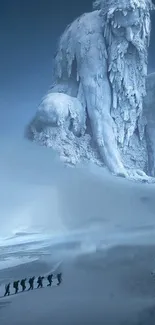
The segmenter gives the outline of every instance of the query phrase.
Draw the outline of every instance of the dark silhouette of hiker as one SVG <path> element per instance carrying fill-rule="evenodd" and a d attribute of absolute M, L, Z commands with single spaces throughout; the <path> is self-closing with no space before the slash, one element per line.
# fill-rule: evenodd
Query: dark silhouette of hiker
<path fill-rule="evenodd" d="M 57 275 L 57 279 L 58 281 L 57 285 L 60 285 L 62 281 L 62 273 L 58 273 Z"/>
<path fill-rule="evenodd" d="M 21 281 L 17 280 L 19 281 L 14 281 L 13 286 L 13 287 L 15 290 L 15 294 L 17 294 L 19 290 L 19 282 Z"/>
<path fill-rule="evenodd" d="M 22 288 L 22 292 L 24 292 L 26 288 L 26 284 L 25 284 L 27 279 L 25 278 L 26 279 L 22 279 L 20 283 L 20 284 Z"/>
<path fill-rule="evenodd" d="M 38 285 L 37 288 L 42 288 L 43 286 L 43 281 L 44 277 L 39 276 L 37 281 Z"/>
<path fill-rule="evenodd" d="M 7 296 L 8 295 L 9 297 L 10 293 L 10 283 L 6 285 L 5 288 L 5 292 L 4 296 Z"/>
<path fill-rule="evenodd" d="M 49 283 L 47 286 L 51 286 L 52 284 L 52 280 L 53 282 L 52 277 L 53 279 L 53 274 L 49 274 L 47 277 L 47 279 Z"/>
<path fill-rule="evenodd" d="M 34 284 L 35 276 L 29 279 L 29 287 L 28 291 L 31 290 L 35 289 L 34 288 Z"/>

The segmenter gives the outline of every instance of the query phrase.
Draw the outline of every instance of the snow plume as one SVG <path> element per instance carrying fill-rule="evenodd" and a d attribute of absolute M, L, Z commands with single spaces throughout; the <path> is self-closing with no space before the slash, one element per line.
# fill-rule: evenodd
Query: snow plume
<path fill-rule="evenodd" d="M 104 36 L 105 36 L 108 54 L 108 70 L 112 91 L 112 99 L 111 116 L 113 117 L 116 124 L 116 135 L 119 146 L 124 147 L 128 146 L 130 139 L 137 128 L 138 128 L 140 140 L 143 138 L 145 126 L 145 120 L 143 116 L 143 99 L 146 94 L 145 83 L 145 79 L 147 75 L 147 48 L 149 44 L 151 26 L 150 25 L 150 14 L 149 10 L 153 8 L 151 1 L 118 0 L 120 1 L 110 0 L 105 3 L 100 0 L 101 16 L 103 16 Z"/>

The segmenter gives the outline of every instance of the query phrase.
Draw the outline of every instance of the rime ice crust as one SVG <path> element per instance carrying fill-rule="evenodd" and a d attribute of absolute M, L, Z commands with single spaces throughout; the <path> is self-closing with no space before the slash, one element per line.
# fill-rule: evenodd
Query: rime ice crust
<path fill-rule="evenodd" d="M 97 10 L 83 15 L 68 26 L 60 39 L 54 66 L 54 84 L 42 101 L 34 118 L 28 127 L 30 139 L 44 145 L 49 146 L 59 152 L 60 156 L 67 164 L 74 165 L 78 163 L 90 161 L 101 166 L 105 165 L 114 174 L 138 179 L 142 177 L 148 180 L 144 172 L 151 176 L 153 168 L 150 173 L 150 151 L 148 152 L 149 135 L 146 131 L 147 119 L 143 112 L 143 101 L 146 94 L 145 83 L 147 72 L 147 48 L 149 43 L 150 29 L 150 17 L 151 1 L 147 0 L 139 1 L 122 0 L 120 5 L 120 1 L 108 0 L 105 7 L 101 8 L 104 1 L 100 1 L 101 10 Z"/>
<path fill-rule="evenodd" d="M 86 113 L 83 108 L 79 100 L 73 97 L 60 93 L 49 93 L 40 105 L 35 117 L 32 121 L 28 128 L 27 136 L 32 140 L 39 143 L 44 146 L 51 147 L 58 152 L 62 160 L 68 165 L 73 166 L 82 162 L 86 164 L 89 160 L 102 167 L 103 163 L 99 156 L 98 152 L 93 144 L 93 140 L 91 136 L 85 132 L 86 130 Z M 57 108 L 57 103 L 60 105 Z"/>

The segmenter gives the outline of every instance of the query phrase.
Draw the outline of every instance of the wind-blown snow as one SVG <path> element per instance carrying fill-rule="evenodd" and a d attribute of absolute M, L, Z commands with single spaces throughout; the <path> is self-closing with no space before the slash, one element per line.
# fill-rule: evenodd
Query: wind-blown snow
<path fill-rule="evenodd" d="M 0 212 L 3 217 L 0 230 L 0 243 L 1 257 L 0 266 L 2 269 L 5 265 L 20 264 L 24 258 L 36 259 L 51 253 L 58 258 L 82 254 L 86 252 L 95 251 L 100 248 L 105 249 L 116 245 L 131 244 L 153 244 L 155 236 L 155 224 L 154 215 L 155 211 L 154 194 L 154 185 L 138 184 L 111 176 L 106 170 L 99 168 L 94 168 L 94 165 L 83 168 L 74 168 L 76 169 L 65 168 L 53 155 L 52 151 L 41 147 L 37 147 L 28 142 L 24 142 L 14 144 L 10 142 L 10 147 L 6 148 L 0 163 L 0 167 L 3 175 L 0 186 Z M 13 147 L 13 151 L 9 150 Z M 8 163 L 12 160 L 12 164 Z"/>

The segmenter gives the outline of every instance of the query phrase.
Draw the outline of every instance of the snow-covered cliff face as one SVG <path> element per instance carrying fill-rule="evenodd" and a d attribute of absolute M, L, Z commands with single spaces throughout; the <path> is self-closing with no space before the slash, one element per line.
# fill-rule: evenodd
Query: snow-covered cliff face
<path fill-rule="evenodd" d="M 89 128 L 88 124 L 86 127 L 86 112 L 82 113 L 81 130 L 78 129 L 78 135 L 73 129 L 71 133 L 71 124 L 73 127 L 70 117 L 69 109 L 71 110 L 70 106 L 72 102 L 72 108 L 74 111 L 74 117 L 78 124 L 78 128 L 79 128 L 79 114 L 81 111 L 81 106 L 79 102 L 80 109 L 76 108 L 75 103 L 78 103 L 78 100 L 62 93 L 50 93 L 39 107 L 37 112 L 27 129 L 27 137 L 32 141 L 34 141 L 44 146 L 51 147 L 59 153 L 62 160 L 67 164 L 73 166 L 82 162 L 86 163 L 90 161 L 102 167 L 104 164 L 92 139 L 91 134 L 85 133 L 85 127 Z M 143 161 L 143 154 L 148 155 L 149 164 L 148 165 L 150 175 L 154 176 L 155 164 L 155 92 L 155 72 L 147 76 L 146 83 L 147 94 L 144 99 L 144 113 L 147 120 L 146 135 L 146 139 L 144 151 L 139 158 Z M 61 109 L 64 103 L 67 110 L 63 112 L 63 115 L 60 115 Z M 55 106 L 55 100 L 60 102 L 59 107 Z M 55 125 L 56 118 L 58 119 L 59 127 Z M 135 159 L 131 146 L 131 156 Z M 127 152 L 124 159 L 128 159 Z M 66 102 L 68 98 L 70 103 Z M 76 118 L 76 109 L 78 113 Z M 65 124 L 60 124 L 65 121 Z M 58 135 L 58 128 L 59 130 L 59 138 Z M 59 121 L 60 117 L 62 121 Z M 139 154 L 138 150 L 136 154 Z M 53 108 L 54 110 L 54 116 L 53 113 Z M 73 102 L 70 100 L 73 99 Z M 58 117 L 56 114 L 57 111 Z"/>
<path fill-rule="evenodd" d="M 104 165 L 114 174 L 129 177 L 140 178 L 148 178 L 144 173 L 150 174 L 150 152 L 148 148 L 151 142 L 145 131 L 147 122 L 146 117 L 143 113 L 143 100 L 146 94 L 145 81 L 147 74 L 147 48 L 149 43 L 150 29 L 150 14 L 151 0 L 136 1 L 124 0 L 120 1 L 106 0 L 106 7 L 102 6 L 104 1 L 100 1 L 101 9 L 81 16 L 68 26 L 60 40 L 55 60 L 54 73 L 54 83 L 39 107 L 35 117 L 28 127 L 28 137 L 32 140 L 53 148 L 59 152 L 60 156 L 66 163 L 74 165 L 78 163 L 90 161 L 100 165 Z"/>
<path fill-rule="evenodd" d="M 145 98 L 144 99 L 144 110 L 146 117 L 147 121 L 147 125 L 146 130 L 148 147 L 149 167 L 149 171 L 152 176 L 155 176 L 155 73 L 149 74 L 146 80 L 146 88 L 147 94 Z"/>

